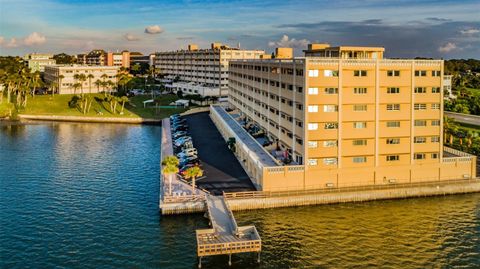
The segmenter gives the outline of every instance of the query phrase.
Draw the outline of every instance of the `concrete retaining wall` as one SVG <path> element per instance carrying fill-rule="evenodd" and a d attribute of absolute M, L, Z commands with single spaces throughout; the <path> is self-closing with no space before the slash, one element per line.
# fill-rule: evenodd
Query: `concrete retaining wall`
<path fill-rule="evenodd" d="M 469 193 L 480 192 L 480 180 L 475 182 L 451 184 L 441 184 L 430 186 L 415 187 L 395 188 L 390 189 L 358 191 L 325 193 L 321 194 L 263 198 L 235 199 L 231 199 L 227 200 L 232 210 L 247 210 L 299 206 L 326 204 L 353 202 L 359 202 L 392 199 L 397 199 L 421 197 Z"/>
<path fill-rule="evenodd" d="M 161 120 L 154 119 L 138 118 L 134 118 L 98 117 L 69 116 L 45 115 L 33 115 L 19 114 L 18 117 L 22 120 L 31 120 L 50 121 L 54 121 L 77 122 L 83 122 L 106 123 L 117 123 L 138 124 L 160 124 Z"/>
<path fill-rule="evenodd" d="M 162 215 L 167 215 L 184 214 L 193 213 L 206 212 L 207 208 L 205 204 L 205 201 L 194 201 L 196 202 L 192 202 L 170 203 L 161 203 L 160 207 Z"/>

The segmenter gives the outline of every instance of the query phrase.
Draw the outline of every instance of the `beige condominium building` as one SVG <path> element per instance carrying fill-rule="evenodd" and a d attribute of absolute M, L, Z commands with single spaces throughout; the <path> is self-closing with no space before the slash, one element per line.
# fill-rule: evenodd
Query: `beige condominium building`
<path fill-rule="evenodd" d="M 53 59 L 53 54 L 52 54 L 31 53 L 24 56 L 24 59 L 30 69 L 32 73 L 35 72 L 44 72 L 45 66 L 50 65 L 55 65 L 56 63 L 55 59 Z"/>
<path fill-rule="evenodd" d="M 227 115 L 217 107 L 212 110 L 212 118 L 224 136 L 237 138 L 237 153 L 260 190 L 295 190 L 405 183 L 472 178 L 476 176 L 475 157 L 443 146 L 443 60 L 383 59 L 384 47 L 331 47 L 326 44 L 312 44 L 305 52 L 306 57 L 294 58 L 291 49 L 279 49 L 276 59 L 231 61 L 229 71 L 229 105 L 234 111 Z M 234 115 L 248 127 L 254 125 L 260 128 L 274 144 L 267 148 L 245 142 L 239 129 L 233 132 L 227 121 Z"/>
<path fill-rule="evenodd" d="M 229 61 L 240 59 L 259 59 L 265 52 L 260 50 L 243 50 L 226 46 L 219 43 L 212 43 L 210 49 L 199 49 L 198 46 L 193 44 L 189 45 L 187 50 L 182 50 L 163 52 L 159 52 L 155 54 L 154 63 L 159 73 L 173 82 L 167 86 L 175 92 L 180 90 L 185 94 L 199 94 L 203 96 L 209 96 L 226 97 L 228 92 L 228 77 Z"/>
<path fill-rule="evenodd" d="M 111 81 L 114 85 L 117 79 L 117 75 L 119 68 L 118 66 L 98 66 L 76 65 L 54 65 L 54 66 L 45 66 L 45 74 L 44 76 L 47 84 L 54 82 L 59 85 L 58 94 L 79 94 L 83 90 L 84 93 L 96 93 L 105 91 L 110 92 L 115 90 L 114 86 L 104 83 L 105 85 L 100 84 L 99 82 L 106 82 Z M 83 82 L 75 78 L 75 74 L 84 74 L 87 79 Z M 83 89 L 81 88 L 76 89 L 72 86 L 76 83 L 82 83 Z M 89 78 L 90 75 L 94 76 Z"/>
<path fill-rule="evenodd" d="M 117 66 L 126 68 L 130 68 L 130 58 L 131 56 L 129 51 L 115 52 L 107 52 L 98 48 L 97 50 L 93 50 L 88 53 L 84 54 L 77 54 L 77 63 L 81 65 L 90 65 L 111 66 Z"/>

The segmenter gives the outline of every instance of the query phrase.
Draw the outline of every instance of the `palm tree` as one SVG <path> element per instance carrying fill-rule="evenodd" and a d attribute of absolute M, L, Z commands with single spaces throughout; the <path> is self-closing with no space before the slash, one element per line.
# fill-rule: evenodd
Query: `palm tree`
<path fill-rule="evenodd" d="M 81 86 L 81 93 L 82 97 L 84 95 L 83 91 L 83 87 L 84 83 L 87 79 L 87 78 L 85 74 L 79 74 L 78 77 L 79 82 L 80 80 Z"/>
<path fill-rule="evenodd" d="M 93 74 L 89 74 L 87 77 L 89 82 L 89 94 L 91 94 L 92 78 L 93 80 L 94 76 Z"/>
<path fill-rule="evenodd" d="M 54 81 L 51 81 L 49 87 L 52 93 L 52 97 L 54 97 L 55 88 L 59 87 L 58 86 L 58 82 Z"/>
<path fill-rule="evenodd" d="M 97 88 L 97 92 L 100 92 L 100 90 L 99 90 L 102 85 L 102 81 L 99 79 L 97 79 L 94 83 L 94 84 Z"/>
<path fill-rule="evenodd" d="M 35 92 L 37 88 L 42 86 L 42 82 L 40 78 L 40 73 L 41 72 L 37 71 L 31 76 L 31 83 L 33 88 L 32 93 L 32 97 L 36 96 L 35 95 Z"/>
<path fill-rule="evenodd" d="M 64 75 L 60 74 L 58 77 L 58 94 L 59 92 L 59 91 L 62 85 L 62 80 L 64 79 Z"/>
<path fill-rule="evenodd" d="M 128 102 L 129 102 L 129 98 L 126 96 L 122 96 L 120 99 L 121 104 L 122 102 L 121 114 L 123 114 L 124 108 L 125 103 Z"/>
<path fill-rule="evenodd" d="M 179 171 L 178 167 L 179 163 L 179 159 L 176 157 L 172 155 L 168 156 L 166 156 L 162 162 L 162 167 L 163 165 L 162 171 L 163 175 L 168 177 L 169 181 L 169 194 L 171 197 L 172 193 L 172 176 L 178 173 Z"/>
<path fill-rule="evenodd" d="M 103 73 L 101 77 L 104 84 L 101 86 L 103 86 L 103 90 L 105 93 L 105 87 L 107 84 L 106 85 L 106 80 L 108 77 L 108 75 L 104 74 Z"/>
<path fill-rule="evenodd" d="M 81 83 L 77 83 L 79 82 L 75 83 L 72 85 L 72 87 L 74 90 L 74 94 L 76 94 L 76 90 L 77 90 L 82 87 Z"/>
<path fill-rule="evenodd" d="M 192 178 L 192 195 L 196 194 L 195 193 L 195 180 L 197 177 L 201 177 L 203 175 L 203 171 L 200 167 L 196 166 L 192 166 L 194 167 L 191 167 L 186 170 L 184 175 L 186 179 Z"/>
<path fill-rule="evenodd" d="M 458 128 L 454 119 L 453 118 L 445 117 L 444 118 L 444 141 L 446 144 L 448 140 L 449 141 L 451 145 L 453 142 L 453 134 L 456 133 L 456 132 Z"/>

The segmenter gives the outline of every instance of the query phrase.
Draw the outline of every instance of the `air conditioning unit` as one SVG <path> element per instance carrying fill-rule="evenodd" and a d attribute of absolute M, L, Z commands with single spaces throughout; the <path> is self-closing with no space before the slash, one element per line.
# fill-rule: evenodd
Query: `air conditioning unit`
<path fill-rule="evenodd" d="M 332 183 L 326 183 L 326 187 L 329 188 L 333 188 L 334 186 L 334 184 Z"/>
<path fill-rule="evenodd" d="M 396 183 L 396 179 L 389 179 L 388 182 L 391 183 Z"/>
<path fill-rule="evenodd" d="M 463 178 L 465 179 L 469 179 L 470 177 L 470 175 L 468 174 L 463 174 Z"/>

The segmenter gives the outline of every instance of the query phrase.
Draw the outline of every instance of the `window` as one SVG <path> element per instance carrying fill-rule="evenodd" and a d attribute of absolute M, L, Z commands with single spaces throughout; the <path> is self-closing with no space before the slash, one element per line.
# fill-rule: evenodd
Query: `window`
<path fill-rule="evenodd" d="M 308 112 L 318 112 L 318 105 L 309 105 L 308 108 Z"/>
<path fill-rule="evenodd" d="M 318 88 L 308 88 L 308 94 L 311 95 L 318 95 Z"/>
<path fill-rule="evenodd" d="M 324 76 L 327 77 L 338 77 L 339 73 L 338 70 L 324 70 Z"/>
<path fill-rule="evenodd" d="M 424 87 L 415 87 L 414 92 L 417 93 L 426 93 L 426 88 Z"/>
<path fill-rule="evenodd" d="M 308 130 L 317 130 L 318 128 L 318 123 L 308 123 Z"/>
<path fill-rule="evenodd" d="M 415 72 L 415 76 L 418 77 L 425 77 L 427 73 L 427 71 L 425 70 L 416 70 Z"/>
<path fill-rule="evenodd" d="M 432 153 L 431 155 L 431 159 L 438 159 L 439 154 L 437 153 Z"/>
<path fill-rule="evenodd" d="M 325 112 L 337 112 L 338 110 L 338 106 L 336 105 L 324 105 L 323 110 Z"/>
<path fill-rule="evenodd" d="M 386 126 L 389 128 L 396 128 L 400 127 L 400 122 L 398 121 L 390 121 L 386 123 Z"/>
<path fill-rule="evenodd" d="M 391 77 L 393 76 L 397 77 L 400 76 L 400 71 L 398 70 L 388 70 L 387 72 L 387 76 Z"/>
<path fill-rule="evenodd" d="M 386 144 L 400 144 L 400 138 L 387 138 L 386 140 Z"/>
<path fill-rule="evenodd" d="M 432 87 L 432 93 L 440 93 L 440 87 Z"/>
<path fill-rule="evenodd" d="M 426 137 L 414 137 L 414 143 L 421 144 L 426 143 Z"/>
<path fill-rule="evenodd" d="M 365 122 L 354 122 L 353 125 L 354 128 L 359 129 L 366 128 L 367 123 Z"/>
<path fill-rule="evenodd" d="M 432 120 L 431 122 L 431 126 L 440 126 L 440 120 Z"/>
<path fill-rule="evenodd" d="M 325 88 L 325 94 L 338 94 L 338 88 Z"/>
<path fill-rule="evenodd" d="M 324 129 L 337 129 L 338 127 L 338 123 L 334 122 L 329 122 L 331 123 L 325 123 L 324 125 Z"/>
<path fill-rule="evenodd" d="M 391 87 L 387 88 L 387 93 L 390 94 L 398 94 L 400 91 L 401 90 L 397 87 Z"/>
<path fill-rule="evenodd" d="M 308 164 L 311 166 L 314 166 L 318 164 L 318 159 L 312 159 L 314 158 L 308 160 Z"/>
<path fill-rule="evenodd" d="M 387 111 L 399 111 L 400 109 L 400 104 L 387 104 Z"/>
<path fill-rule="evenodd" d="M 367 160 L 368 159 L 364 156 L 360 156 L 362 157 L 353 157 L 353 163 L 365 163 Z"/>
<path fill-rule="evenodd" d="M 414 159 L 419 159 L 417 160 L 424 159 L 425 159 L 425 154 L 423 153 L 415 153 L 414 155 Z"/>
<path fill-rule="evenodd" d="M 318 141 L 308 141 L 308 148 L 317 148 L 318 146 Z"/>
<path fill-rule="evenodd" d="M 354 76 L 359 77 L 363 77 L 367 76 L 367 71 L 365 70 L 354 70 Z"/>
<path fill-rule="evenodd" d="M 367 88 L 354 88 L 354 94 L 366 94 L 367 92 Z"/>
<path fill-rule="evenodd" d="M 433 70 L 432 73 L 432 77 L 440 77 L 441 75 L 441 71 L 437 70 Z"/>
<path fill-rule="evenodd" d="M 323 161 L 324 164 L 327 165 L 336 165 L 337 163 L 337 158 L 324 158 Z"/>
<path fill-rule="evenodd" d="M 308 70 L 308 76 L 311 77 L 318 77 L 319 73 L 319 71 L 317 70 Z"/>
<path fill-rule="evenodd" d="M 359 140 L 353 140 L 352 143 L 354 146 L 362 146 L 367 145 L 367 140 L 365 139 L 361 139 Z"/>
<path fill-rule="evenodd" d="M 354 105 L 353 108 L 354 111 L 367 111 L 367 105 L 365 104 L 356 104 L 358 105 Z"/>
<path fill-rule="evenodd" d="M 431 142 L 434 143 L 439 143 L 440 141 L 440 137 L 438 136 L 432 136 L 431 138 Z"/>
<path fill-rule="evenodd" d="M 398 161 L 399 159 L 399 155 L 390 155 L 386 156 L 386 161 Z"/>
<path fill-rule="evenodd" d="M 425 126 L 427 125 L 427 121 L 425 120 L 415 120 L 414 122 L 414 126 Z"/>
<path fill-rule="evenodd" d="M 431 109 L 438 110 L 440 109 L 440 104 L 438 103 L 434 103 L 432 104 L 431 105 Z"/>
<path fill-rule="evenodd" d="M 414 105 L 414 110 L 426 110 L 426 104 L 422 104 L 416 103 Z"/>
<path fill-rule="evenodd" d="M 323 147 L 336 147 L 337 145 L 337 140 L 326 140 L 328 141 L 323 141 Z"/>

